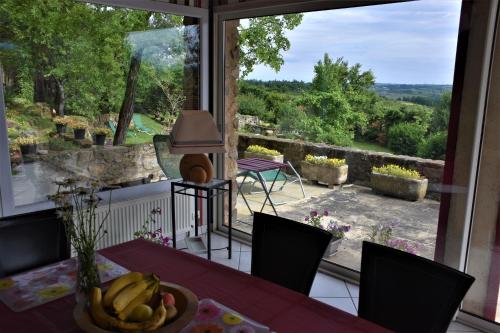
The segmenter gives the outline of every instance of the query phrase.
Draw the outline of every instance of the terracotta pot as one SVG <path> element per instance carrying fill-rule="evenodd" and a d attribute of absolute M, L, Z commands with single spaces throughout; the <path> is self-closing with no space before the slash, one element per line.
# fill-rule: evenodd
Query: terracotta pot
<path fill-rule="evenodd" d="M 371 178 L 371 188 L 377 193 L 400 198 L 411 201 L 415 201 L 422 200 L 426 194 L 428 183 L 428 179 L 412 179 L 376 173 L 372 173 Z"/>

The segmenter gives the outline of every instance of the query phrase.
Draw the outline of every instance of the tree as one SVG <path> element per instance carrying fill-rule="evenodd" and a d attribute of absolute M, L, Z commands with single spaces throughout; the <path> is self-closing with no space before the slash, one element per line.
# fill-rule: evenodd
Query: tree
<path fill-rule="evenodd" d="M 264 64 L 270 67 L 275 71 L 279 71 L 284 62 L 281 52 L 289 50 L 291 44 L 285 34 L 287 30 L 293 30 L 302 22 L 303 14 L 288 14 L 283 15 L 260 17 L 248 19 L 248 25 L 244 26 L 240 25 L 239 31 L 239 45 L 240 57 L 239 62 L 240 66 L 241 76 L 244 77 L 251 73 L 254 67 L 259 64 Z"/>
<path fill-rule="evenodd" d="M 429 132 L 434 133 L 440 131 L 447 131 L 449 122 L 450 115 L 451 99 L 451 90 L 450 92 L 446 92 L 441 95 L 440 102 L 436 106 L 433 113 L 430 121 Z"/>

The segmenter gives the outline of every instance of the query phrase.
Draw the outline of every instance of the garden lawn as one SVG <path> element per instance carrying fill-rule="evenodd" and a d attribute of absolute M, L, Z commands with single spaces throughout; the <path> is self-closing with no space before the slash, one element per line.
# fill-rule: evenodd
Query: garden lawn
<path fill-rule="evenodd" d="M 143 125 L 150 130 L 153 134 L 151 134 L 150 134 L 135 130 L 128 130 L 134 135 L 127 136 L 125 144 L 135 144 L 152 143 L 152 139 L 154 134 L 162 134 L 165 129 L 163 125 L 157 122 L 148 116 L 141 114 L 139 114 Z"/>
<path fill-rule="evenodd" d="M 364 150 L 376 152 L 392 153 L 393 155 L 393 151 L 387 147 L 379 145 L 379 144 L 367 142 L 366 142 L 357 141 L 353 142 L 352 147 Z"/>

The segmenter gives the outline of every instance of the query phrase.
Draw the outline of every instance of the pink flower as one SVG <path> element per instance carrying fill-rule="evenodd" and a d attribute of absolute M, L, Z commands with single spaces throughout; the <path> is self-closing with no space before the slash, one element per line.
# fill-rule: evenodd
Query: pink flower
<path fill-rule="evenodd" d="M 312 217 L 316 217 L 318 214 L 318 213 L 315 209 L 313 212 L 312 210 L 310 214 Z"/>
<path fill-rule="evenodd" d="M 218 307 L 211 303 L 204 303 L 199 305 L 198 312 L 195 318 L 196 320 L 201 321 L 205 321 L 213 319 L 221 315 L 221 311 Z"/>
<path fill-rule="evenodd" d="M 306 216 L 304 219 L 306 222 L 309 221 L 309 216 Z"/>
<path fill-rule="evenodd" d="M 328 211 L 326 210 L 325 209 L 323 215 L 326 216 L 328 216 Z"/>

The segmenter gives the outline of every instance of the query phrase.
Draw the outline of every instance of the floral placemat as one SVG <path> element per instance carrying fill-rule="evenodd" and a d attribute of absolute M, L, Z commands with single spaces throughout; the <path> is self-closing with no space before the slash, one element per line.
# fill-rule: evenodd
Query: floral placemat
<path fill-rule="evenodd" d="M 199 302 L 198 312 L 194 320 L 179 333 L 271 333 L 269 328 L 249 319 L 229 308 L 211 299 L 204 299 Z"/>
<path fill-rule="evenodd" d="M 15 312 L 19 312 L 58 299 L 74 292 L 76 283 L 76 258 L 72 258 L 54 264 L 2 279 L 0 279 L 0 300 Z M 99 254 L 96 254 L 96 264 L 97 262 L 100 278 L 103 283 L 129 272 L 128 270 Z"/>

